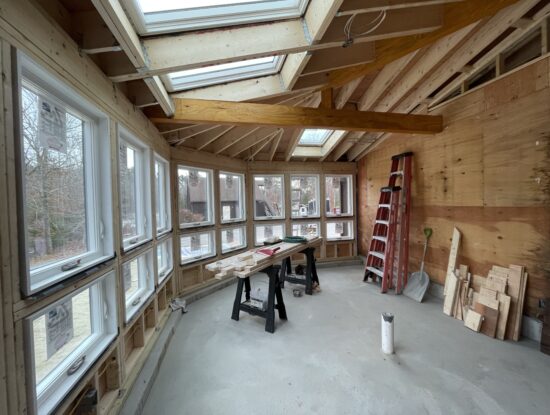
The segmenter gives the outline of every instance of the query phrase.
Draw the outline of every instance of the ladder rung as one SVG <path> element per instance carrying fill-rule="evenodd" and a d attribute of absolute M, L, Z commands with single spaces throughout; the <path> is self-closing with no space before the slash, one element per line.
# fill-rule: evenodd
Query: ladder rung
<path fill-rule="evenodd" d="M 373 239 L 386 243 L 387 241 L 387 237 L 383 236 L 379 236 L 375 235 L 374 237 L 373 235 Z"/>
<path fill-rule="evenodd" d="M 376 219 L 375 224 L 381 224 L 387 226 L 389 226 L 389 221 L 381 220 L 377 220 Z"/>
<path fill-rule="evenodd" d="M 385 254 L 383 252 L 373 251 L 369 251 L 369 255 L 370 255 L 374 256 L 383 260 L 385 259 Z"/>
<path fill-rule="evenodd" d="M 379 208 L 388 208 L 388 209 L 392 206 L 389 204 L 379 204 Z"/>
<path fill-rule="evenodd" d="M 397 171 L 393 172 L 390 173 L 390 176 L 398 175 L 402 175 L 405 173 L 402 170 L 401 171 Z"/>
<path fill-rule="evenodd" d="M 383 270 L 381 270 L 377 268 L 369 266 L 366 269 L 371 272 L 379 276 L 379 277 L 383 277 Z"/>

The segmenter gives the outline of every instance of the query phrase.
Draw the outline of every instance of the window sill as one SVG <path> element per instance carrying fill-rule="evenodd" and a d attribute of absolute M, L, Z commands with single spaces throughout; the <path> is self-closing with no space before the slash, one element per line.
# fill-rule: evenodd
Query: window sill
<path fill-rule="evenodd" d="M 186 266 L 203 260 L 211 258 L 216 256 L 216 253 L 211 253 L 203 256 L 190 258 L 192 259 L 189 260 L 179 262 L 181 266 Z"/>
<path fill-rule="evenodd" d="M 124 242 L 123 245 L 122 250 L 124 254 L 128 253 L 134 250 L 139 247 L 140 247 L 149 242 L 153 239 L 150 238 L 147 238 L 130 245 L 124 245 Z"/>

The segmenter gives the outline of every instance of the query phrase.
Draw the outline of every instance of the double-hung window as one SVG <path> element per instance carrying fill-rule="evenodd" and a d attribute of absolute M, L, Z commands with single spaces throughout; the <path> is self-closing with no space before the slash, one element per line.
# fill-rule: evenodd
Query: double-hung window
<path fill-rule="evenodd" d="M 330 176 L 325 176 L 325 211 L 327 216 L 353 216 L 352 178 L 352 175 L 332 175 Z"/>
<path fill-rule="evenodd" d="M 19 134 L 21 145 L 20 175 L 23 197 L 24 220 L 20 223 L 24 237 L 27 272 L 22 275 L 22 287 L 27 296 L 80 272 L 113 256 L 112 211 L 111 192 L 108 117 L 65 84 L 42 69 L 23 54 L 19 54 L 20 74 L 19 103 Z"/>
<path fill-rule="evenodd" d="M 292 236 L 309 237 L 318 237 L 320 234 L 320 224 L 317 222 L 292 222 Z"/>
<path fill-rule="evenodd" d="M 170 231 L 172 226 L 171 221 L 171 208 L 170 185 L 169 162 L 155 154 L 154 165 L 155 186 L 156 218 L 156 231 L 158 236 Z"/>
<path fill-rule="evenodd" d="M 143 143 L 119 125 L 118 150 L 119 183 L 121 229 L 124 250 L 131 249 L 146 241 L 151 239 L 151 189 L 149 173 L 150 158 L 150 151 Z"/>
<path fill-rule="evenodd" d="M 255 240 L 255 245 L 259 246 L 264 244 L 264 242 L 274 238 L 277 239 L 283 239 L 285 236 L 285 224 L 281 222 L 282 223 L 266 224 L 256 224 L 254 228 Z"/>
<path fill-rule="evenodd" d="M 315 175 L 291 175 L 291 198 L 292 218 L 296 218 L 319 217 L 319 176 Z"/>
<path fill-rule="evenodd" d="M 27 349 L 28 374 L 27 381 L 32 395 L 30 401 L 30 412 L 40 414 L 50 414 L 78 382 L 94 362 L 107 348 L 117 335 L 117 314 L 116 281 L 114 272 L 110 272 L 31 315 L 24 320 Z"/>
<path fill-rule="evenodd" d="M 138 311 L 154 291 L 154 282 L 152 260 L 152 250 L 149 250 L 123 263 L 122 268 L 122 275 L 126 310 L 125 315 L 125 321 L 128 322 Z"/>
<path fill-rule="evenodd" d="M 221 229 L 221 236 L 222 254 L 245 248 L 247 246 L 246 237 L 246 228 L 243 226 L 236 227 L 229 227 Z"/>
<path fill-rule="evenodd" d="M 157 245 L 157 258 L 158 280 L 159 285 L 164 281 L 173 269 L 173 258 L 172 254 L 173 250 L 172 247 L 173 243 L 171 237 L 169 237 L 162 242 Z"/>
<path fill-rule="evenodd" d="M 221 223 L 227 223 L 243 221 L 246 219 L 245 212 L 245 198 L 244 194 L 245 182 L 244 175 L 235 173 L 225 172 L 219 172 L 220 200 L 220 205 Z"/>
<path fill-rule="evenodd" d="M 253 177 L 254 193 L 254 220 L 279 219 L 284 219 L 285 215 L 284 196 L 284 175 L 256 175 Z"/>
<path fill-rule="evenodd" d="M 326 236 L 327 240 L 350 240 L 354 239 L 353 226 L 353 220 L 345 220 L 343 221 L 331 221 L 326 223 Z"/>
<path fill-rule="evenodd" d="M 212 170 L 196 168 L 184 166 L 178 166 L 178 193 L 179 215 L 180 228 L 185 228 L 209 225 L 214 224 L 213 191 L 213 174 Z"/>

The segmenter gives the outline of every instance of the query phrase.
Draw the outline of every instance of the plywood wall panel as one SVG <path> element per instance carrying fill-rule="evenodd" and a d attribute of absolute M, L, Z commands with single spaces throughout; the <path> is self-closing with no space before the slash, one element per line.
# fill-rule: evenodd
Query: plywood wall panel
<path fill-rule="evenodd" d="M 372 231 L 380 187 L 387 185 L 391 156 L 406 151 L 414 151 L 413 170 L 412 210 L 410 244 L 410 271 L 419 270 L 423 247 L 423 227 L 430 227 L 434 230 L 426 257 L 426 270 L 433 281 L 444 283 L 453 227 L 458 227 L 463 235 L 458 262 L 468 264 L 474 274 L 486 275 L 493 264 L 505 266 L 514 263 L 525 265 L 529 274 L 525 312 L 533 317 L 537 314 L 538 298 L 550 296 L 550 116 L 549 59 L 543 59 L 450 102 L 433 112 L 444 115 L 445 131 L 435 136 L 416 136 L 393 135 L 358 163 L 358 244 L 360 253 L 366 255 Z"/>

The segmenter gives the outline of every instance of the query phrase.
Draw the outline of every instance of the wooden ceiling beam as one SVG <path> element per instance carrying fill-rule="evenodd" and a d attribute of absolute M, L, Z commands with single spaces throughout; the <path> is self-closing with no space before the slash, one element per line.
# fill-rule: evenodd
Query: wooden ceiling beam
<path fill-rule="evenodd" d="M 344 41 L 344 26 L 347 19 L 335 19 L 319 43 L 315 43 L 304 29 L 302 18 L 284 21 L 201 32 L 195 32 L 144 39 L 142 42 L 148 58 L 148 67 L 138 73 L 126 74 L 115 74 L 109 78 L 115 82 L 121 82 L 188 69 L 260 57 L 288 54 L 319 50 L 341 46 Z M 353 42 L 358 43 L 429 32 L 441 27 L 442 16 L 440 11 L 430 9 L 422 13 L 406 11 L 397 11 L 389 15 L 381 26 L 371 33 L 358 36 Z M 292 87 L 288 76 L 285 84 L 286 88 Z M 293 64 L 298 68 L 302 66 L 299 60 Z M 363 15 L 368 19 L 370 15 Z M 249 41 L 255 39 L 254 43 Z"/>
<path fill-rule="evenodd" d="M 148 61 L 145 55 L 139 38 L 125 12 L 118 0 L 92 0 L 93 4 L 96 8 L 122 49 L 136 69 L 140 71 L 148 66 Z M 158 76 L 146 77 L 145 81 L 151 92 L 166 115 L 171 116 L 174 111 L 173 103 L 166 90 L 162 82 Z"/>
<path fill-rule="evenodd" d="M 421 133 L 436 133 L 442 131 L 442 118 L 438 116 L 416 116 L 412 115 L 368 112 L 345 110 L 337 110 L 318 108 L 293 107 L 289 106 L 249 103 L 238 103 L 222 101 L 216 101 L 176 99 L 174 118 L 163 117 L 153 111 L 148 111 L 151 121 L 157 124 L 197 123 L 239 125 L 257 125 L 281 127 L 323 128 L 353 131 L 375 131 Z"/>
<path fill-rule="evenodd" d="M 344 48 L 340 46 L 333 48 L 319 50 L 312 53 L 308 63 L 301 72 L 300 76 L 308 74 L 323 72 L 370 62 L 375 59 L 375 53 L 374 42 L 360 43 Z"/>
<path fill-rule="evenodd" d="M 326 87 L 339 87 L 358 77 L 364 76 L 373 71 L 381 68 L 387 64 L 412 52 L 427 46 L 452 33 L 477 21 L 494 15 L 503 9 L 517 2 L 517 0 L 489 0 L 481 2 L 477 0 L 466 0 L 461 2 L 445 4 L 443 8 L 443 17 L 444 25 L 439 29 L 421 35 L 381 40 L 376 42 L 376 54 L 377 58 L 374 62 L 334 71 L 328 77 Z"/>
<path fill-rule="evenodd" d="M 279 133 L 275 138 L 272 143 L 269 152 L 269 160 L 267 161 L 273 161 L 275 155 L 280 143 L 282 137 L 284 133 L 284 129 L 281 129 Z"/>

